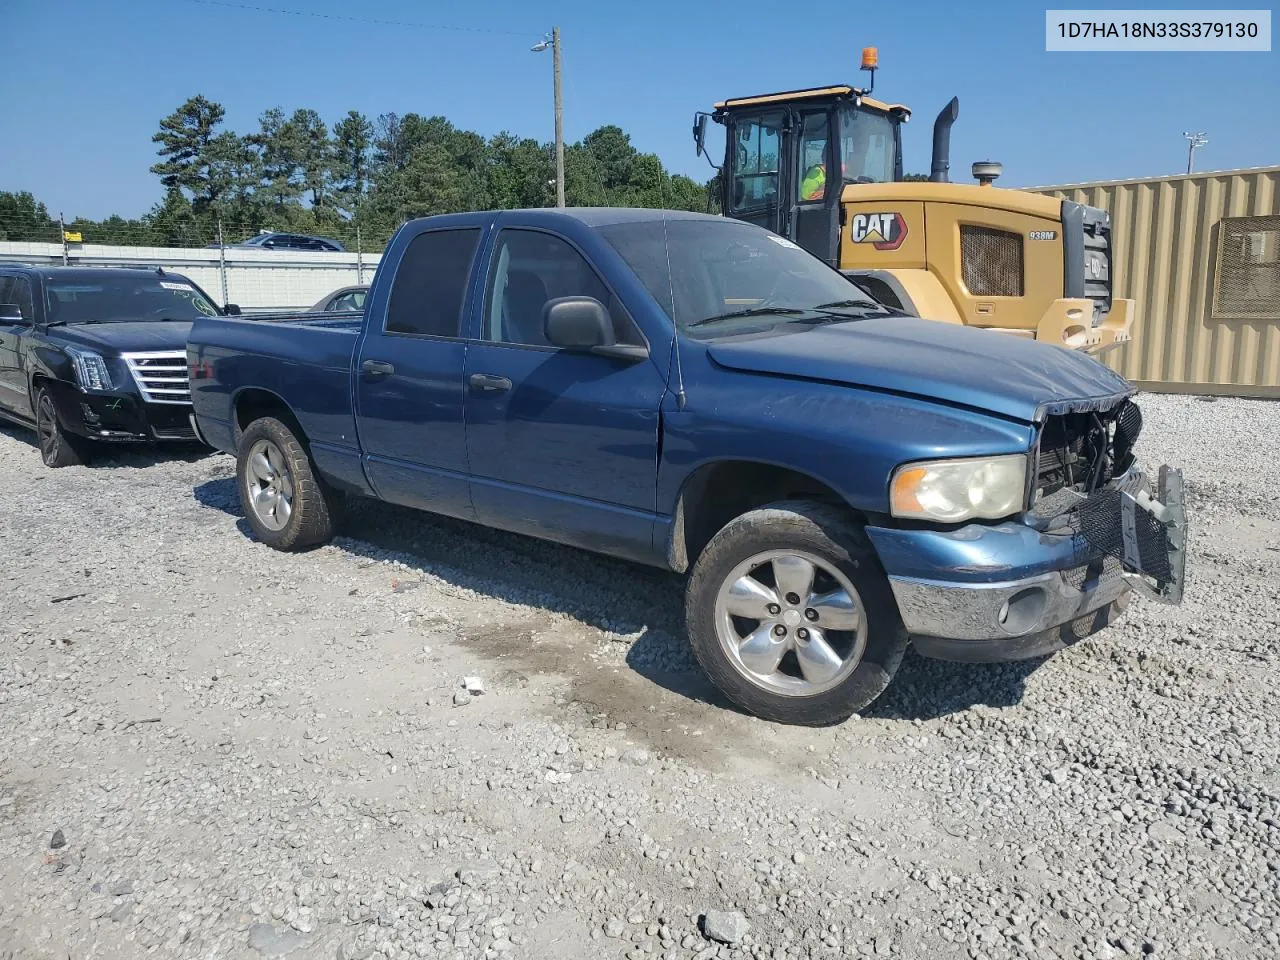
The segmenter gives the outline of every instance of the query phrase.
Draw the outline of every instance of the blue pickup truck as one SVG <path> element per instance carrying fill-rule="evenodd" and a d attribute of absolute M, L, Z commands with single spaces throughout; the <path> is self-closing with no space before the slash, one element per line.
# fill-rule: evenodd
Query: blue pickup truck
<path fill-rule="evenodd" d="M 1181 600 L 1186 521 L 1179 470 L 1142 471 L 1134 453 L 1142 418 L 1128 381 L 1081 353 L 1013 336 L 904 316 L 877 303 L 846 277 L 778 235 L 737 220 L 665 210 L 571 209 L 452 214 L 409 221 L 392 237 L 360 315 L 350 318 L 200 319 L 187 340 L 193 425 L 207 444 L 236 456 L 239 494 L 256 538 L 279 550 L 300 550 L 331 538 L 348 497 L 371 497 L 688 574 L 685 619 L 693 651 L 713 682 L 741 708 L 784 723 L 839 723 L 870 704 L 887 688 L 910 642 L 926 657 L 989 662 L 1045 655 L 1105 625 L 1135 589 L 1166 603 Z"/>

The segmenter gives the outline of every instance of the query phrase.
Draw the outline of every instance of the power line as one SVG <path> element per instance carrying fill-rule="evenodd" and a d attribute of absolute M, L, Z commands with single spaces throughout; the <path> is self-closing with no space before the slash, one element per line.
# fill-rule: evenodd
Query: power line
<path fill-rule="evenodd" d="M 299 17 L 308 17 L 333 21 L 343 21 L 385 26 L 406 27 L 415 29 L 448 31 L 519 37 L 527 36 L 527 32 L 507 31 L 473 27 L 452 26 L 404 21 L 380 19 L 269 7 L 233 2 L 226 0 L 188 0 L 188 2 L 261 13 L 269 13 Z"/>

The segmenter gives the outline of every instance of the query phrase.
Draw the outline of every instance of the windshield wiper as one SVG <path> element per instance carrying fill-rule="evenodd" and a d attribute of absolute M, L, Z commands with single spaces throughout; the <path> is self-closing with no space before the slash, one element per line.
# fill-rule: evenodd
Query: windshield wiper
<path fill-rule="evenodd" d="M 819 304 L 814 307 L 815 310 L 839 308 L 849 308 L 854 307 L 861 308 L 860 312 L 874 312 L 889 311 L 893 309 L 874 301 L 850 299 Z"/>
<path fill-rule="evenodd" d="M 725 313 L 704 318 L 690 322 L 686 326 L 690 328 L 718 321 L 736 318 L 771 315 L 802 315 L 813 311 L 791 307 L 758 307 Z"/>

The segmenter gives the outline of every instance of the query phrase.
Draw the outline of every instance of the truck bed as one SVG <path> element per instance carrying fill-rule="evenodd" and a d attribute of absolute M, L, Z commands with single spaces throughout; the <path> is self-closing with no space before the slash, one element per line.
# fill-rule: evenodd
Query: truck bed
<path fill-rule="evenodd" d="M 233 452 L 237 405 L 249 402 L 248 395 L 262 403 L 276 397 L 302 421 L 314 448 L 345 452 L 357 449 L 350 385 L 352 356 L 362 325 L 362 317 L 326 317 L 312 313 L 249 318 L 205 318 L 193 324 L 187 346 L 193 408 L 208 443 L 226 452 Z"/>

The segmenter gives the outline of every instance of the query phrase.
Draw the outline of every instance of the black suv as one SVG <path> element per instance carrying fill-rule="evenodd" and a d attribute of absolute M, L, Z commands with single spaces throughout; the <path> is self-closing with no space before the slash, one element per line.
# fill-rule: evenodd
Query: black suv
<path fill-rule="evenodd" d="M 191 409 L 185 341 L 193 321 L 201 316 L 239 315 L 239 308 L 232 304 L 221 310 L 201 288 L 181 275 L 146 269 L 23 266 L 0 263 L 0 416 L 37 428 L 42 459 L 50 468 L 84 463 L 99 442 L 191 441 L 197 439 L 189 419 Z"/>

